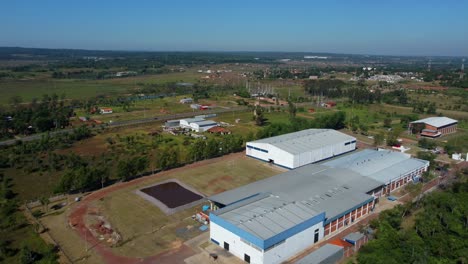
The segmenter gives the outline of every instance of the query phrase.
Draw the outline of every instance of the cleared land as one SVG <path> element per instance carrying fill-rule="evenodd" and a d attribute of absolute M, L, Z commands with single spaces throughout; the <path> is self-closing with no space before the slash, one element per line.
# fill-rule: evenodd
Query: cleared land
<path fill-rule="evenodd" d="M 100 192 L 106 193 L 102 197 L 95 199 L 86 199 L 71 209 L 72 211 L 86 204 L 87 212 L 83 217 L 88 226 L 91 222 L 89 212 L 103 216 L 122 237 L 122 242 L 109 250 L 116 255 L 131 257 L 149 257 L 170 249 L 178 248 L 186 240 L 199 234 L 197 223 L 190 218 L 200 206 L 169 216 L 165 215 L 157 207 L 135 194 L 135 190 L 145 186 L 173 178 L 177 179 L 194 188 L 205 195 L 210 195 L 227 190 L 280 173 L 283 170 L 265 163 L 245 157 L 243 153 L 237 153 L 215 159 L 204 161 L 143 178 L 125 184 L 109 186 L 113 191 L 108 193 L 106 189 L 93 193 L 93 197 L 99 197 Z M 76 242 L 76 234 L 71 228 L 67 227 L 67 214 L 63 213 L 58 215 L 52 215 L 41 218 L 46 226 L 50 226 L 52 234 L 63 246 L 65 251 L 76 259 L 85 256 L 84 243 Z M 102 241 L 97 247 L 106 247 Z M 88 254 L 95 255 L 94 251 L 89 251 Z"/>

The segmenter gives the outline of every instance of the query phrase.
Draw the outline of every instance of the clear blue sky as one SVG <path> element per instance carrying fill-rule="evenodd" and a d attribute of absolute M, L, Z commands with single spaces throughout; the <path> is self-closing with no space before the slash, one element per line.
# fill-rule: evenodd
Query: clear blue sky
<path fill-rule="evenodd" d="M 302 1 L 286 0 L 254 1 L 234 0 L 230 1 L 176 0 L 131 1 L 107 0 L 6 0 L 0 2 L 0 46 L 129 50 L 232 51 L 294 51 L 375 54 L 414 55 L 455 55 L 468 56 L 468 1 L 464 0 L 414 0 L 400 1 L 378 0 L 368 1 L 342 0 Z"/>

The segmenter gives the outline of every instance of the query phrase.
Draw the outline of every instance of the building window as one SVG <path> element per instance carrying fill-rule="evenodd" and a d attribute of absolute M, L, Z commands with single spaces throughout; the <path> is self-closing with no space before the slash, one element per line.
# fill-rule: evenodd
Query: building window
<path fill-rule="evenodd" d="M 246 263 L 250 263 L 250 256 L 246 254 L 244 254 L 244 260 Z"/>
<path fill-rule="evenodd" d="M 224 243 L 224 249 L 228 251 L 229 251 L 229 243 L 225 242 Z"/>
<path fill-rule="evenodd" d="M 319 239 L 319 229 L 316 229 L 314 233 L 314 243 L 317 243 Z"/>

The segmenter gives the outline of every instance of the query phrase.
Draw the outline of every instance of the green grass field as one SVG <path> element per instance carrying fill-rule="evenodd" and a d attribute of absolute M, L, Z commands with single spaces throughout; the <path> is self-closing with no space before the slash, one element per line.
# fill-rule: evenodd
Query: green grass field
<path fill-rule="evenodd" d="M 55 93 L 59 95 L 65 94 L 66 99 L 83 99 L 100 95 L 112 96 L 124 93 L 133 88 L 137 87 L 138 83 L 148 84 L 174 82 L 195 82 L 199 79 L 200 75 L 192 71 L 188 72 L 182 72 L 154 75 L 147 75 L 134 77 L 97 80 L 54 79 L 50 78 L 33 78 L 13 80 L 0 80 L 0 92 L 2 95 L 0 98 L 0 104 L 7 104 L 10 98 L 17 95 L 21 96 L 24 102 L 28 102 L 34 98 L 40 99 L 42 95 Z"/>
<path fill-rule="evenodd" d="M 135 190 L 145 186 L 169 179 L 175 178 L 196 189 L 206 195 L 210 195 L 234 188 L 268 177 L 281 173 L 283 170 L 265 163 L 246 157 L 241 153 L 209 161 L 204 164 L 165 172 L 149 178 L 142 183 L 113 192 L 101 200 L 96 201 L 92 204 L 111 224 L 122 236 L 124 244 L 111 249 L 116 253 L 133 257 L 143 257 L 157 254 L 174 246 L 188 238 L 181 238 L 176 235 L 176 229 L 191 226 L 196 229 L 198 224 L 189 218 L 201 207 L 196 207 L 168 216 L 161 212 L 157 207 L 135 194 Z M 76 242 L 76 236 L 72 230 L 63 228 L 66 223 L 65 214 L 43 217 L 43 222 L 54 226 L 61 222 L 60 234 L 51 229 L 55 234 L 67 252 L 73 252 L 77 258 L 84 253 L 83 244 Z M 191 232 L 189 237 L 196 235 L 200 232 Z M 67 233 L 73 233 L 69 237 Z M 76 243 L 70 243 L 72 239 Z"/>

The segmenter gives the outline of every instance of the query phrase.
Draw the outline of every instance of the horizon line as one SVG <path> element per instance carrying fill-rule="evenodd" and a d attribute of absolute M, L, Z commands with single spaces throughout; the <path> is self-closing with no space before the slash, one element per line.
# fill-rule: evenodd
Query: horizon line
<path fill-rule="evenodd" d="M 397 57 L 429 57 L 427 58 L 436 57 L 442 57 L 461 58 L 468 57 L 468 55 L 408 55 L 386 54 L 382 54 L 370 53 L 366 54 L 362 53 L 341 53 L 333 52 L 311 51 L 280 51 L 266 50 L 262 51 L 246 50 L 164 50 L 132 49 L 102 49 L 98 48 L 94 49 L 80 48 L 62 48 L 40 47 L 9 46 L 0 46 L 0 48 L 11 48 L 34 49 L 59 50 L 64 50 L 97 51 L 124 52 L 174 52 L 178 53 L 189 52 L 200 53 L 204 52 L 211 53 L 239 53 L 243 52 L 250 53 L 307 53 L 328 54 L 333 55 L 374 56 Z"/>

